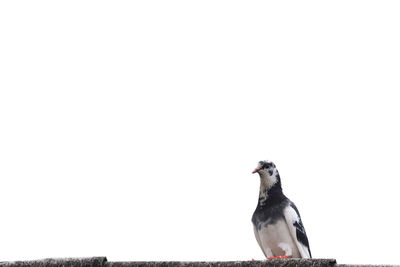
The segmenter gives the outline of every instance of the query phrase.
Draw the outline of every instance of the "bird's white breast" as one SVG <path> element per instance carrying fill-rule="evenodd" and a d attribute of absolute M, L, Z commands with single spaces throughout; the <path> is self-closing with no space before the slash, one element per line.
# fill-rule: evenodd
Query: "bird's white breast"
<path fill-rule="evenodd" d="M 296 245 L 290 233 L 289 229 L 285 220 L 278 220 L 275 224 L 271 224 L 263 226 L 259 230 L 255 229 L 256 235 L 258 234 L 260 245 L 266 257 L 289 256 L 296 258 L 300 258 L 300 254 Z"/>

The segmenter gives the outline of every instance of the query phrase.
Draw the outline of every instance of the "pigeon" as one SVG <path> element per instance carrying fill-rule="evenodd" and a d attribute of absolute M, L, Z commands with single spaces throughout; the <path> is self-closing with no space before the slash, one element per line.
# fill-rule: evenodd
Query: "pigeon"
<path fill-rule="evenodd" d="M 260 177 L 260 187 L 258 204 L 253 214 L 252 219 L 255 237 L 260 247 L 264 254 L 268 259 L 281 258 L 311 258 L 311 253 L 307 236 L 298 210 L 294 203 L 285 196 L 282 191 L 280 175 L 274 163 L 270 161 L 260 161 L 253 173 L 258 173 Z"/>

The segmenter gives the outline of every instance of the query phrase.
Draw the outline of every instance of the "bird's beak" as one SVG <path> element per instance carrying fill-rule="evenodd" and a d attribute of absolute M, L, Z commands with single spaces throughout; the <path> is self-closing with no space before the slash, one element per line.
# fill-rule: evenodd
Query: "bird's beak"
<path fill-rule="evenodd" d="M 253 174 L 258 172 L 258 171 L 262 168 L 259 167 L 255 168 L 252 172 Z"/>

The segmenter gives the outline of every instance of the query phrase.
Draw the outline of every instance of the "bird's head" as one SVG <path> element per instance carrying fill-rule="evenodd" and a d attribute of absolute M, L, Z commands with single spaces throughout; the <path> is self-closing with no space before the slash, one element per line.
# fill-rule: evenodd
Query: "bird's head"
<path fill-rule="evenodd" d="M 265 190 L 268 191 L 273 188 L 275 188 L 279 190 L 281 190 L 281 185 L 280 176 L 275 164 L 273 162 L 265 160 L 266 161 L 260 161 L 257 166 L 252 173 L 257 173 L 260 175 L 261 183 L 261 195 L 264 194 L 265 196 Z"/>
<path fill-rule="evenodd" d="M 261 175 L 263 175 L 272 176 L 276 169 L 276 167 L 274 163 L 270 161 L 265 160 L 263 161 L 259 161 L 258 166 L 254 169 L 252 173 L 258 173 Z"/>

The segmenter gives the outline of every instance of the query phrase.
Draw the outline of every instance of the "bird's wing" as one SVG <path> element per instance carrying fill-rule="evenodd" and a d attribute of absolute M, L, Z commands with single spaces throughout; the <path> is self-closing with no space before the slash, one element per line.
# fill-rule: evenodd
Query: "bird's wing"
<path fill-rule="evenodd" d="M 290 202 L 290 205 L 285 208 L 284 212 L 284 216 L 289 229 L 291 235 L 296 244 L 302 258 L 311 258 L 311 253 L 310 251 L 308 239 L 298 211 L 294 203 Z"/>

